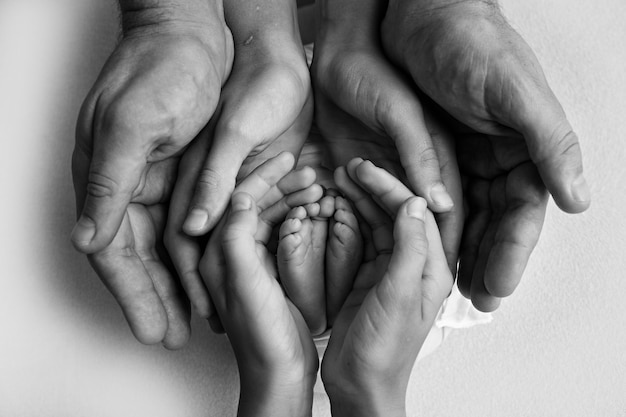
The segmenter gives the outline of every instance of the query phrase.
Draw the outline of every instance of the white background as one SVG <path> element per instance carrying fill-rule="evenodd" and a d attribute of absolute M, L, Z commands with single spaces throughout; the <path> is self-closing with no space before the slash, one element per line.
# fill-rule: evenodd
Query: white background
<path fill-rule="evenodd" d="M 194 319 L 192 340 L 187 348 L 175 353 L 135 342 L 117 306 L 82 256 L 74 252 L 68 240 L 75 216 L 70 171 L 74 126 L 79 106 L 119 36 L 114 0 L 0 0 L 0 283 L 0 417 L 147 416 L 221 416 L 234 414 L 237 395 L 236 367 L 226 337 L 212 335 L 204 322 Z M 626 146 L 624 130 L 626 114 L 626 3 L 622 0 L 587 1 L 579 0 L 504 0 L 504 12 L 535 50 L 550 82 L 581 138 L 586 171 L 594 197 L 592 208 L 582 216 L 565 215 L 551 202 L 543 234 L 518 291 L 500 307 L 492 324 L 453 334 L 442 347 L 415 367 L 408 400 L 410 416 L 590 416 L 626 417 Z"/>

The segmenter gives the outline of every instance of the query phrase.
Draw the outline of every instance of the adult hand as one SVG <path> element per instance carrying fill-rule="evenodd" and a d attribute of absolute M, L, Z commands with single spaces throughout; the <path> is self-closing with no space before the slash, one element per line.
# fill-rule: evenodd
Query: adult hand
<path fill-rule="evenodd" d="M 368 229 L 364 262 L 359 270 L 352 290 L 338 315 L 322 364 L 322 378 L 330 398 L 333 414 L 345 416 L 404 416 L 406 391 L 413 364 L 441 306 L 451 288 L 453 279 L 447 265 L 434 217 L 426 208 L 425 200 L 415 196 L 401 182 L 384 170 L 376 167 L 370 162 L 357 159 L 350 162 L 345 169 L 339 168 L 335 173 L 337 185 L 354 203 Z"/>
<path fill-rule="evenodd" d="M 385 2 L 378 0 L 349 0 L 335 1 L 323 0 L 318 3 L 319 19 L 314 54 L 311 70 L 315 88 L 316 106 L 321 115 L 315 119 L 324 136 L 335 136 L 334 126 L 329 124 L 323 114 L 330 111 L 344 113 L 357 120 L 382 137 L 381 142 L 388 141 L 395 145 L 408 181 L 418 195 L 424 196 L 433 211 L 446 212 L 452 209 L 454 203 L 443 181 L 439 154 L 442 150 L 435 147 L 425 123 L 422 109 L 419 100 L 410 83 L 385 57 L 379 41 L 379 25 L 383 15 Z M 361 148 L 357 145 L 352 146 L 348 143 L 343 150 L 334 153 L 343 160 L 339 165 L 350 160 Z M 359 25 L 350 24 L 358 19 Z"/>
<path fill-rule="evenodd" d="M 79 219 L 72 235 L 72 241 L 78 250 L 87 253 L 98 274 L 119 302 L 136 337 L 143 343 L 165 342 L 167 347 L 180 347 L 189 335 L 188 313 L 179 313 L 186 299 L 174 291 L 174 278 L 153 251 L 165 218 L 161 206 L 169 200 L 180 153 L 207 123 L 217 104 L 221 85 L 229 74 L 233 52 L 232 39 L 223 19 L 222 6 L 199 0 L 177 7 L 164 0 L 142 10 L 138 2 L 122 2 L 124 37 L 109 59 L 84 103 L 79 116 L 73 162 L 73 173 Z"/>
<path fill-rule="evenodd" d="M 391 64 L 383 53 L 379 39 L 379 24 L 384 12 L 380 0 L 357 1 L 348 0 L 334 3 L 319 1 L 320 14 L 314 56 L 311 69 L 315 90 L 316 123 L 326 140 L 335 166 L 344 165 L 356 156 L 372 160 L 406 182 L 416 194 L 425 198 L 432 211 L 438 212 L 437 219 L 451 271 L 455 272 L 464 219 L 460 178 L 455 153 L 453 138 L 432 116 L 424 111 L 410 80 Z M 358 28 L 346 22 L 359 17 Z"/>
<path fill-rule="evenodd" d="M 457 154 L 466 175 L 482 181 L 481 189 L 472 181 L 465 194 L 473 201 L 462 246 L 459 287 L 466 296 L 470 296 L 476 308 L 487 311 L 497 308 L 499 298 L 510 295 L 517 285 L 541 230 L 546 202 L 544 187 L 548 189 L 562 210 L 574 213 L 585 210 L 590 204 L 589 190 L 584 178 L 579 143 L 558 101 L 549 87 L 537 59 L 525 41 L 508 25 L 494 1 L 433 1 L 411 2 L 404 0 L 391 0 L 382 28 L 382 36 L 385 50 L 394 62 L 409 72 L 417 86 L 447 112 L 470 129 L 461 128 Z M 488 135 L 481 139 L 481 154 L 472 148 L 473 143 L 461 143 L 475 137 L 469 130 Z M 469 162 L 470 157 L 475 158 L 475 166 Z"/>
<path fill-rule="evenodd" d="M 307 326 L 301 314 L 285 296 L 278 279 L 275 261 L 266 247 L 270 237 L 272 219 L 279 222 L 293 202 L 308 202 L 320 198 L 322 189 L 313 183 L 316 177 L 311 169 L 290 172 L 294 164 L 293 155 L 283 153 L 261 165 L 237 187 L 232 197 L 230 212 L 214 231 L 201 267 L 220 317 L 236 356 L 240 374 L 241 391 L 238 416 L 310 416 L 313 390 L 318 363 L 316 351 Z"/>
<path fill-rule="evenodd" d="M 298 156 L 310 128 L 313 108 L 309 76 L 302 46 L 297 35 L 279 30 L 268 24 L 264 26 L 246 14 L 254 3 L 233 1 L 229 7 L 239 4 L 242 14 L 237 16 L 231 9 L 229 19 L 236 44 L 234 65 L 229 79 L 222 92 L 217 110 L 209 126 L 183 156 L 176 186 L 173 195 L 165 238 L 166 246 L 193 306 L 201 317 L 210 318 L 214 311 L 210 296 L 201 278 L 198 267 L 206 239 L 201 237 L 212 229 L 222 216 L 238 180 L 245 177 L 256 167 L 283 150 Z M 282 18 L 282 24 L 297 25 L 289 20 L 292 16 L 283 16 L 284 8 L 276 6 L 276 16 L 272 15 L 270 20 Z M 244 21 L 250 21 L 252 28 L 245 28 Z M 255 34 L 251 38 L 246 38 L 249 29 Z"/>

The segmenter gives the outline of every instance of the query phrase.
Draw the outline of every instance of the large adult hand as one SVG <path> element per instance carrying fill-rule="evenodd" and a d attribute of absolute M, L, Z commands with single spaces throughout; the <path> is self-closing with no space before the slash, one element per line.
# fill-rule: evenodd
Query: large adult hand
<path fill-rule="evenodd" d="M 321 187 L 312 184 L 316 177 L 311 169 L 290 172 L 294 163 L 293 155 L 283 153 L 261 165 L 237 187 L 232 197 L 230 212 L 214 231 L 201 266 L 222 323 L 234 350 L 239 367 L 241 390 L 238 416 L 310 416 L 313 390 L 318 363 L 316 351 L 307 326 L 301 314 L 286 297 L 279 283 L 274 256 L 268 252 L 267 245 L 271 234 L 272 222 L 284 217 L 291 203 L 313 201 L 321 196 Z"/>
<path fill-rule="evenodd" d="M 311 69 L 315 90 L 316 123 L 328 144 L 335 166 L 344 165 L 356 156 L 372 160 L 409 184 L 416 194 L 425 198 L 433 211 L 438 212 L 437 219 L 451 270 L 455 272 L 464 219 L 461 186 L 453 140 L 448 132 L 423 110 L 411 81 L 388 61 L 383 52 L 379 39 L 379 25 L 385 3 L 378 0 L 359 1 L 344 0 L 337 2 L 319 2 L 320 13 L 314 57 Z M 359 17 L 359 26 L 346 23 Z"/>
<path fill-rule="evenodd" d="M 318 27 L 311 71 L 315 88 L 316 108 L 320 116 L 316 117 L 316 123 L 325 136 L 336 136 L 334 125 L 328 123 L 324 113 L 329 111 L 345 113 L 363 124 L 396 147 L 408 181 L 417 194 L 424 197 L 433 211 L 446 212 L 452 209 L 454 203 L 442 179 L 442 168 L 439 159 L 443 146 L 435 147 L 425 123 L 422 108 L 410 81 L 388 61 L 383 52 L 379 39 L 379 24 L 384 12 L 385 2 L 378 0 L 347 0 L 335 1 L 323 0 L 318 3 Z M 341 151 L 333 152 L 339 166 L 348 162 L 359 151 L 359 145 L 351 146 L 349 142 Z M 358 25 L 351 24 L 356 20 Z"/>
<path fill-rule="evenodd" d="M 165 243 L 193 306 L 201 317 L 210 318 L 214 311 L 209 294 L 198 271 L 199 261 L 204 249 L 205 234 L 212 229 L 222 216 L 238 180 L 245 177 L 256 167 L 283 150 L 298 156 L 309 131 L 313 110 L 309 76 L 302 46 L 296 34 L 275 33 L 272 25 L 258 29 L 251 39 L 245 38 L 247 33 L 240 20 L 233 18 L 232 30 L 236 44 L 234 65 L 229 79 L 222 92 L 218 109 L 209 126 L 187 151 L 183 157 L 170 209 Z M 291 16 L 284 17 L 277 7 L 277 15 L 289 24 Z M 246 12 L 253 3 L 247 2 L 240 7 Z M 253 21 L 256 27 L 261 24 Z"/>
<path fill-rule="evenodd" d="M 144 10 L 129 7 L 141 2 L 121 2 L 123 9 L 124 37 L 109 59 L 84 103 L 79 117 L 73 161 L 73 173 L 79 219 L 72 235 L 73 244 L 81 251 L 87 253 L 98 274 L 119 302 L 136 337 L 144 343 L 155 343 L 172 337 L 171 332 L 184 336 L 176 337 L 177 342 L 166 342 L 167 346 L 178 347 L 189 336 L 188 324 L 183 325 L 181 315 L 175 312 L 176 320 L 170 313 L 181 309 L 176 307 L 187 300 L 164 287 L 175 288 L 173 276 L 168 273 L 161 259 L 154 254 L 155 238 L 165 219 L 160 204 L 167 204 L 175 178 L 179 154 L 207 123 L 217 104 L 221 86 L 229 73 L 232 60 L 232 40 L 224 22 L 221 6 L 210 6 L 211 2 L 191 1 L 184 7 L 152 7 Z M 158 222 L 153 216 L 158 212 Z"/>
<path fill-rule="evenodd" d="M 322 364 L 322 378 L 330 398 L 334 415 L 404 416 L 406 391 L 412 367 L 442 303 L 452 287 L 453 279 L 447 265 L 434 217 L 426 209 L 426 200 L 415 196 L 397 179 L 384 170 L 368 162 L 357 159 L 350 162 L 345 169 L 339 168 L 335 173 L 337 185 L 354 203 L 368 229 L 364 262 L 359 270 L 352 290 L 338 315 Z"/>
<path fill-rule="evenodd" d="M 498 196 L 495 188 L 491 188 L 491 202 L 484 193 L 480 198 L 485 204 L 472 207 L 464 239 L 459 286 L 480 310 L 494 310 L 498 304 L 498 298 L 510 295 L 518 283 L 541 229 L 546 202 L 542 182 L 563 210 L 574 213 L 585 210 L 590 204 L 589 190 L 584 178 L 579 143 L 558 101 L 549 87 L 537 59 L 525 41 L 508 25 L 494 1 L 421 1 L 391 0 L 382 28 L 382 37 L 386 52 L 398 65 L 408 71 L 419 88 L 451 115 L 470 128 L 460 129 L 461 137 L 457 143 L 459 159 L 464 159 L 465 174 L 475 177 L 485 174 L 483 184 L 495 184 L 496 177 L 507 184 L 506 193 Z M 466 135 L 469 129 L 486 135 L 480 154 L 469 144 L 460 143 L 473 135 Z M 474 203 L 481 192 L 488 192 L 488 188 L 469 188 L 466 193 Z M 470 156 L 479 158 L 473 168 L 468 160 Z"/>

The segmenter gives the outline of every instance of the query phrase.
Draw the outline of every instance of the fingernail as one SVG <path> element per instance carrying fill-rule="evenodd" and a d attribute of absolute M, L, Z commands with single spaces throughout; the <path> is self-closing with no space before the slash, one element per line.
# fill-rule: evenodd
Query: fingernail
<path fill-rule="evenodd" d="M 418 197 L 416 197 L 411 200 L 407 206 L 407 213 L 410 217 L 418 219 L 423 221 L 425 220 L 426 208 L 427 204 L 425 199 Z"/>
<path fill-rule="evenodd" d="M 438 184 L 431 188 L 430 196 L 433 201 L 439 208 L 446 209 L 452 208 L 454 206 L 454 202 L 448 193 L 446 187 L 442 184 Z"/>
<path fill-rule="evenodd" d="M 185 222 L 183 226 L 185 229 L 192 230 L 200 230 L 204 227 L 208 220 L 208 214 L 204 209 L 195 208 L 190 211 Z"/>
<path fill-rule="evenodd" d="M 95 222 L 87 217 L 81 215 L 74 228 L 71 235 L 71 239 L 76 245 L 81 246 L 85 246 L 89 244 L 93 239 L 96 233 L 96 226 Z"/>
<path fill-rule="evenodd" d="M 572 187 L 572 194 L 574 199 L 579 202 L 589 202 L 591 198 L 590 193 L 589 187 L 584 177 L 581 175 L 573 182 Z"/>
<path fill-rule="evenodd" d="M 249 210 L 251 207 L 251 200 L 249 196 L 245 193 L 241 192 L 234 195 L 231 202 L 232 206 L 232 211 L 240 211 Z"/>

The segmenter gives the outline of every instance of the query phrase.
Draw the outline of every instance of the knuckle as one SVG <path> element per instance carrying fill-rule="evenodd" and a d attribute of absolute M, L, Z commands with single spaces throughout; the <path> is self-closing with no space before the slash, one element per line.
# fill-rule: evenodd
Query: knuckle
<path fill-rule="evenodd" d="M 95 198 L 104 198 L 111 197 L 118 193 L 121 187 L 117 181 L 107 175 L 95 172 L 91 172 L 89 175 L 88 182 L 86 190 L 88 196 Z"/>
<path fill-rule="evenodd" d="M 213 190 L 219 188 L 222 183 L 224 179 L 222 174 L 214 169 L 210 167 L 203 167 L 199 175 L 197 183 L 198 189 L 200 191 L 203 189 Z"/>
<path fill-rule="evenodd" d="M 422 164 L 436 164 L 438 168 L 438 156 L 436 151 L 434 147 L 432 145 L 426 147 L 420 151 L 419 156 L 419 162 Z"/>
<path fill-rule="evenodd" d="M 428 242 L 427 237 L 421 234 L 416 234 L 418 235 L 413 235 L 406 241 L 406 245 L 411 252 L 412 253 L 418 256 L 427 256 L 428 250 Z"/>

